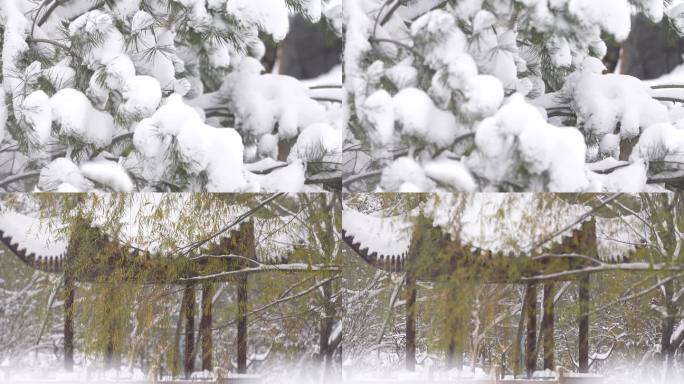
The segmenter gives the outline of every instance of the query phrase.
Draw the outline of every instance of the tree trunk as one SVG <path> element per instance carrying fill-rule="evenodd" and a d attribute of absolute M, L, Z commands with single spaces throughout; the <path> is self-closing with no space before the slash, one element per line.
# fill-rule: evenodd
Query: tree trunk
<path fill-rule="evenodd" d="M 307 79 L 316 77 L 327 72 L 333 67 L 340 62 L 340 55 L 343 45 L 342 40 L 329 33 L 321 23 L 313 23 L 301 15 L 296 15 L 290 18 L 290 31 L 281 44 L 278 57 L 279 61 L 279 73 L 289 75 L 301 79 Z"/>
<path fill-rule="evenodd" d="M 65 297 L 64 302 L 64 327 L 63 331 L 64 335 L 64 369 L 68 372 L 72 372 L 74 364 L 74 305 L 75 287 L 73 282 L 69 279 L 65 279 L 64 293 Z"/>
<path fill-rule="evenodd" d="M 187 284 L 184 292 L 182 304 L 182 314 L 184 318 L 185 326 L 185 330 L 184 334 L 185 344 L 183 364 L 184 368 L 184 372 L 186 379 L 190 377 L 194 371 L 194 358 L 195 336 L 194 334 L 195 300 L 194 284 Z"/>
<path fill-rule="evenodd" d="M 450 369 L 455 368 L 459 370 L 459 371 L 463 369 L 463 356 L 464 350 L 461 336 L 456 335 L 452 335 L 448 346 L 447 353 L 447 367 Z"/>
<path fill-rule="evenodd" d="M 544 365 L 545 370 L 555 370 L 554 354 L 555 352 L 554 329 L 554 284 L 550 282 L 544 284 L 543 298 L 544 302 L 542 323 L 543 341 Z"/>
<path fill-rule="evenodd" d="M 463 368 L 464 341 L 463 334 L 464 321 L 462 312 L 460 309 L 457 311 L 453 311 L 448 334 L 449 341 L 446 354 L 447 359 L 446 364 L 448 369 L 455 368 L 462 370 Z M 448 297 L 449 303 L 454 302 L 461 297 L 456 286 L 452 286 Z"/>
<path fill-rule="evenodd" d="M 514 377 L 518 377 L 522 372 L 522 361 L 523 357 L 522 346 L 522 342 L 524 333 L 526 316 L 528 303 L 526 299 L 527 291 L 526 287 L 523 299 L 518 325 L 516 331 L 515 339 L 513 343 L 512 360 L 512 366 Z"/>
<path fill-rule="evenodd" d="M 202 287 L 202 311 L 199 330 L 200 334 L 202 355 L 202 371 L 213 371 L 213 350 L 212 329 L 213 325 L 212 308 L 212 300 L 214 292 L 213 284 L 209 283 L 205 283 Z"/>
<path fill-rule="evenodd" d="M 537 305 L 537 293 L 536 284 L 528 284 L 525 292 L 526 310 L 526 335 L 525 358 L 525 365 L 527 377 L 531 378 L 536 368 L 536 333 Z"/>
<path fill-rule="evenodd" d="M 628 37 L 623 43 L 623 50 L 621 60 L 621 70 L 623 74 L 634 76 L 643 80 L 657 78 L 670 72 L 681 63 L 684 52 L 684 42 L 671 27 L 669 21 L 665 19 L 657 25 L 640 14 L 632 17 L 632 31 Z"/>
<path fill-rule="evenodd" d="M 664 304 L 667 316 L 662 319 L 661 346 L 661 357 L 662 361 L 665 365 L 666 369 L 665 375 L 667 376 L 671 374 L 674 367 L 674 356 L 677 348 L 672 343 L 672 336 L 675 326 L 676 309 L 672 301 L 673 299 L 674 291 L 673 282 L 670 281 L 664 284 Z"/>
<path fill-rule="evenodd" d="M 321 327 L 319 343 L 319 347 L 320 361 L 323 366 L 325 380 L 327 380 L 332 371 L 332 367 L 334 350 L 330 344 L 330 339 L 334 322 L 335 312 L 334 304 L 332 300 L 332 281 L 327 281 L 322 287 L 325 302 L 324 307 L 325 317 L 321 321 L 320 325 Z"/>
<path fill-rule="evenodd" d="M 238 308 L 237 331 L 237 355 L 238 373 L 247 373 L 247 325 L 248 327 L 247 319 L 248 297 L 247 293 L 248 285 L 248 280 L 247 275 L 243 274 L 238 277 L 237 298 Z"/>
<path fill-rule="evenodd" d="M 416 362 L 416 315 L 415 310 L 417 291 L 415 278 L 409 274 L 407 274 L 406 279 L 406 354 L 405 359 L 406 369 L 409 371 L 414 371 Z"/>
<path fill-rule="evenodd" d="M 590 285 L 589 274 L 584 274 L 579 279 L 579 344 L 579 373 L 588 373 L 589 369 L 589 311 L 590 289 Z"/>

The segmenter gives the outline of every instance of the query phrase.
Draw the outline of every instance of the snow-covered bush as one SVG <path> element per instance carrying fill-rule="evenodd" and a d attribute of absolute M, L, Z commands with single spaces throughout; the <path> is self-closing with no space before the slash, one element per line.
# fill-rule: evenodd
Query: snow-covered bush
<path fill-rule="evenodd" d="M 345 0 L 346 46 L 344 51 L 346 114 L 344 187 L 348 190 L 421 191 L 437 189 L 455 191 L 489 190 L 502 191 L 573 191 L 648 190 L 658 188 L 656 172 L 664 173 L 660 163 L 684 152 L 679 123 L 682 107 L 632 76 L 604 73 L 605 37 L 620 42 L 629 36 L 632 15 L 639 11 L 655 23 L 667 18 L 670 25 L 679 28 L 682 3 L 659 0 L 459 0 L 453 1 Z"/>
<path fill-rule="evenodd" d="M 290 15 L 301 14 L 313 22 L 340 14 L 338 4 L 324 0 L 136 0 L 107 1 L 9 0 L 0 2 L 0 28 L 2 56 L 0 119 L 0 187 L 12 190 L 30 189 L 71 191 L 98 188 L 121 191 L 140 190 L 242 191 L 279 190 L 297 191 L 322 189 L 315 181 L 321 163 L 336 164 L 341 151 L 341 128 L 338 103 L 316 101 L 309 88 L 290 76 L 265 73 L 260 61 L 268 44 L 278 43 L 287 36 Z"/>

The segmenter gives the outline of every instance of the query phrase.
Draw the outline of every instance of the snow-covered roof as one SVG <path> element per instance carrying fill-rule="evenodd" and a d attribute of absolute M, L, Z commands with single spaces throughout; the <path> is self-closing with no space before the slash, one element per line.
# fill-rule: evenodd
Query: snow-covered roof
<path fill-rule="evenodd" d="M 19 252 L 24 251 L 26 256 L 33 254 L 34 258 L 52 259 L 61 258 L 66 252 L 67 246 L 67 242 L 63 235 L 59 232 L 59 224 L 55 224 L 49 225 L 47 220 L 28 216 L 14 211 L 7 210 L 0 213 L 0 236 L 5 244 L 12 249 L 13 252 Z"/>
<path fill-rule="evenodd" d="M 408 253 L 411 240 L 413 217 L 423 215 L 432 219 L 434 226 L 451 235 L 452 239 L 474 250 L 479 250 L 507 256 L 529 256 L 550 250 L 581 229 L 583 224 L 595 219 L 596 227 L 597 249 L 599 259 L 607 261 L 617 261 L 628 256 L 643 237 L 638 221 L 622 218 L 606 218 L 583 215 L 592 208 L 581 204 L 571 204 L 559 199 L 544 201 L 534 194 L 488 194 L 467 195 L 451 194 L 436 194 L 423 205 L 404 215 L 386 217 L 364 214 L 346 206 L 343 215 L 343 230 L 347 237 L 355 242 L 360 251 L 367 248 L 366 256 L 374 252 L 378 255 L 402 255 Z"/>
<path fill-rule="evenodd" d="M 104 213 L 96 216 L 94 225 L 102 228 L 106 233 L 131 247 L 162 255 L 179 255 L 179 250 L 206 239 L 210 239 L 197 253 L 219 243 L 223 238 L 230 237 L 233 230 L 237 230 L 238 226 L 217 236 L 218 231 L 233 223 L 250 210 L 249 206 L 242 204 L 225 205 L 220 211 L 215 207 L 210 211 L 197 206 L 191 194 L 175 195 L 171 204 L 164 204 L 164 214 L 160 216 L 157 211 L 163 198 L 163 194 L 135 194 L 127 203 L 119 221 L 120 227 L 107 225 L 110 218 Z M 262 262 L 273 262 L 286 260 L 294 245 L 302 242 L 302 234 L 283 224 L 289 221 L 287 217 L 265 218 L 255 215 L 249 218 L 254 224 L 257 261 Z M 186 225 L 189 218 L 194 221 L 197 216 L 207 216 L 206 225 Z"/>
<path fill-rule="evenodd" d="M 384 255 L 388 256 L 397 255 L 403 255 L 407 254 L 409 249 L 411 236 L 411 222 L 409 217 L 405 216 L 390 216 L 386 217 L 364 214 L 350 208 L 345 207 L 342 214 L 343 230 L 346 234 L 352 236 L 365 247 L 367 247 L 369 255 L 375 252 L 379 255 Z"/>
<path fill-rule="evenodd" d="M 162 198 L 162 194 L 136 194 L 126 201 L 123 211 L 119 216 L 112 216 L 116 209 L 111 209 L 117 202 L 107 195 L 94 207 L 95 213 L 92 225 L 99 228 L 108 236 L 131 248 L 163 256 L 180 256 L 188 246 L 207 239 L 211 239 L 193 254 L 201 253 L 213 245 L 218 245 L 221 240 L 232 235 L 232 231 L 237 231 L 238 225 L 217 236 L 219 230 L 232 223 L 249 210 L 247 205 L 230 205 L 219 212 L 210 212 L 194 205 L 189 195 L 177 195 L 172 205 L 164 205 L 164 212 L 161 216 L 157 211 Z M 36 218 L 7 209 L 0 212 L 0 235 L 14 247 L 13 251 L 17 252 L 25 249 L 25 255 L 34 254 L 35 258 L 53 258 L 63 256 L 66 252 L 68 241 L 66 231 L 59 231 L 64 225 L 51 220 Z M 249 218 L 253 221 L 257 261 L 267 263 L 282 262 L 286 260 L 295 246 L 306 241 L 305 227 L 295 224 L 284 225 L 291 221 L 289 217 L 267 218 L 255 216 Z M 189 216 L 194 220 L 198 215 L 207 217 L 206 225 L 186 225 Z"/>

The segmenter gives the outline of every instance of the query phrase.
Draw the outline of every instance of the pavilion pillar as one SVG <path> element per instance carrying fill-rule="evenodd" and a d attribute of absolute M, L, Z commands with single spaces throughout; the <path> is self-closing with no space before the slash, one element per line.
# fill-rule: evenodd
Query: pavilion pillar
<path fill-rule="evenodd" d="M 526 312 L 526 333 L 525 356 L 525 363 L 526 373 L 528 377 L 532 377 L 532 375 L 536 369 L 536 343 L 537 335 L 536 330 L 537 308 L 537 288 L 535 283 L 528 284 L 525 292 Z"/>
<path fill-rule="evenodd" d="M 73 281 L 66 277 L 64 285 L 64 325 L 63 329 L 64 343 L 64 369 L 69 372 L 73 371 L 74 361 L 74 307 L 75 287 Z"/>
<path fill-rule="evenodd" d="M 242 274 L 238 277 L 237 294 L 238 311 L 237 326 L 237 355 L 238 373 L 247 373 L 247 338 L 248 324 L 247 320 L 248 298 L 248 278 L 246 274 Z"/>
<path fill-rule="evenodd" d="M 194 331 L 195 319 L 195 297 L 194 284 L 188 283 L 185 287 L 182 303 L 182 315 L 184 319 L 185 327 L 184 335 L 185 343 L 183 363 L 185 377 L 189 378 L 195 369 L 194 364 L 194 360 L 195 336 Z"/>
<path fill-rule="evenodd" d="M 578 343 L 579 355 L 579 373 L 588 373 L 589 369 L 589 319 L 590 281 L 589 274 L 582 274 L 579 279 L 579 339 Z"/>
<path fill-rule="evenodd" d="M 554 327 L 554 283 L 549 282 L 544 284 L 543 289 L 543 314 L 541 327 L 543 335 L 543 361 L 545 370 L 555 370 L 554 354 L 555 352 Z"/>
<path fill-rule="evenodd" d="M 213 347 L 212 332 L 213 324 L 212 309 L 214 289 L 213 284 L 209 283 L 204 283 L 202 286 L 202 294 L 201 301 L 202 309 L 199 332 L 200 333 L 201 351 L 202 355 L 201 362 L 203 371 L 213 371 Z"/>
<path fill-rule="evenodd" d="M 409 273 L 407 273 L 406 278 L 406 346 L 405 363 L 407 371 L 414 371 L 416 362 L 416 302 L 417 290 L 415 278 Z"/>

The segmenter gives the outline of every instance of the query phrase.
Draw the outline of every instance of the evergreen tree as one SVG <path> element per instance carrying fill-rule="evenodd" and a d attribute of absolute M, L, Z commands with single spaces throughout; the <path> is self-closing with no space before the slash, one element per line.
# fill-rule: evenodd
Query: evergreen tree
<path fill-rule="evenodd" d="M 260 60 L 267 44 L 276 44 L 287 35 L 290 14 L 300 14 L 315 23 L 325 18 L 324 12 L 335 14 L 335 5 L 322 0 L 290 0 L 260 1 L 232 0 L 132 0 L 116 1 L 8 0 L 0 4 L 0 25 L 2 53 L 0 124 L 1 188 L 9 190 L 84 191 L 96 188 L 118 191 L 145 190 L 170 191 L 299 191 L 305 189 L 320 190 L 335 172 L 341 145 L 336 102 L 318 102 L 306 85 L 291 77 L 264 73 Z"/>
<path fill-rule="evenodd" d="M 607 50 L 604 39 L 621 43 L 629 34 L 632 11 L 639 12 L 654 22 L 665 21 L 676 28 L 681 21 L 683 5 L 661 0 L 626 0 L 604 1 L 574 0 L 451 0 L 447 1 L 351 0 L 345 1 L 345 87 L 348 103 L 344 187 L 352 192 L 379 189 L 385 191 L 463 191 L 486 190 L 511 191 L 588 191 L 645 190 L 648 183 L 675 187 L 677 177 L 684 145 L 676 117 L 670 116 L 681 109 L 681 101 L 667 85 L 656 92 L 632 76 L 604 74 L 605 68 L 601 61 Z"/>

